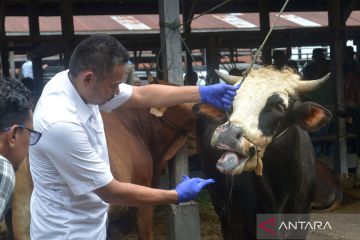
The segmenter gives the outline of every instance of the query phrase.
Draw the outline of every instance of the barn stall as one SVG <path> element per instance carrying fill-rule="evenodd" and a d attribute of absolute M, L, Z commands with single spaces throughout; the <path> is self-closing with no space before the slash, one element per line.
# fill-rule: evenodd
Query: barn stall
<path fill-rule="evenodd" d="M 189 63 L 199 61 L 204 65 L 207 71 L 207 79 L 217 82 L 218 80 L 213 71 L 223 64 L 224 59 L 219 57 L 219 53 L 228 53 L 228 58 L 234 59 L 234 49 L 253 49 L 258 47 L 275 19 L 284 2 L 276 0 L 269 1 L 265 0 L 253 1 L 246 0 L 230 1 L 134 1 L 46 1 L 36 0 L 26 1 L 1 1 L 0 23 L 0 39 L 3 76 L 9 77 L 13 56 L 24 54 L 28 51 L 32 52 L 37 90 L 35 96 L 40 93 L 44 83 L 42 65 L 45 58 L 60 53 L 59 61 L 66 69 L 73 47 L 85 36 L 94 32 L 106 32 L 112 34 L 130 50 L 138 63 L 145 62 L 139 52 L 147 51 L 156 56 L 150 61 L 156 60 L 156 69 L 167 69 L 163 74 L 158 70 L 158 75 L 172 83 L 183 85 L 183 72 L 192 70 L 194 65 Z M 326 0 L 309 1 L 291 0 L 286 8 L 284 18 L 272 34 L 262 52 L 262 64 L 271 64 L 271 49 L 278 48 L 313 46 L 325 46 L 329 47 L 333 79 L 334 104 L 340 109 L 345 109 L 343 85 L 344 79 L 342 66 L 344 45 L 348 39 L 353 39 L 355 46 L 359 43 L 357 39 L 359 28 L 356 23 L 360 7 L 358 1 L 350 0 L 346 1 Z M 347 138 L 342 136 L 353 136 L 346 133 L 346 121 L 341 118 L 335 118 L 337 133 L 323 140 L 334 142 L 338 147 L 331 157 L 326 158 L 327 163 L 346 179 L 349 175 L 349 171 L 356 167 L 358 158 L 353 154 L 347 154 Z M 131 31 L 125 26 L 129 19 L 152 19 L 146 15 L 153 15 L 157 21 L 154 27 L 147 21 L 153 31 Z M 172 187 L 178 182 L 181 175 L 188 171 L 186 152 L 180 152 L 172 171 L 174 176 L 170 182 Z M 84 31 L 82 22 L 77 17 L 101 16 L 92 25 L 98 24 L 97 28 Z M 200 25 L 207 25 L 201 22 L 210 13 L 216 15 L 214 22 L 220 25 L 217 30 L 203 29 Z M 45 22 L 54 16 L 59 29 L 51 34 L 41 24 L 41 18 L 45 18 Z M 294 19 L 304 18 L 304 13 L 315 13 L 307 20 L 319 24 L 315 26 L 295 26 Z M 24 22 L 14 22 L 14 26 L 25 26 L 28 32 L 20 35 L 21 31 L 11 34 L 11 20 L 22 17 L 28 20 Z M 112 21 L 120 21 L 121 28 L 109 28 L 110 24 L 102 25 L 102 16 L 119 16 Z M 186 49 L 198 49 L 200 57 L 196 59 Z M 243 19 L 241 23 L 253 24 L 252 28 L 246 27 L 233 20 Z M 185 67 L 181 67 L 183 52 L 187 63 Z M 196 212 L 197 205 L 189 207 L 190 212 Z M 185 223 L 174 216 L 174 222 Z M 175 224 L 171 231 L 175 234 L 177 228 Z M 197 223 L 197 213 L 192 216 Z M 179 32 L 183 36 L 183 40 L 179 38 Z M 238 60 L 229 60 L 230 64 Z M 201 234 L 194 229 L 196 235 Z M 247 19 L 240 18 L 244 15 Z M 180 20 L 184 23 L 179 25 Z"/>

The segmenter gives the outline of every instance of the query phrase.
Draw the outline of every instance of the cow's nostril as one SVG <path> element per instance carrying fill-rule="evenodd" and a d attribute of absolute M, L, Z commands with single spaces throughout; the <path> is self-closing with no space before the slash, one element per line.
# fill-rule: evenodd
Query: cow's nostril
<path fill-rule="evenodd" d="M 256 152 L 256 151 L 255 147 L 251 147 L 249 150 L 249 156 L 250 158 L 254 156 Z"/>

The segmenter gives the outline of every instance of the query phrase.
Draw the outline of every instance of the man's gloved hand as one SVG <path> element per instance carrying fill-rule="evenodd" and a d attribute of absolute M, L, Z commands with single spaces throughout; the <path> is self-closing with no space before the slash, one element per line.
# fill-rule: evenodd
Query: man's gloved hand
<path fill-rule="evenodd" d="M 179 184 L 176 186 L 175 190 L 178 194 L 179 198 L 178 203 L 189 201 L 195 199 L 200 191 L 202 190 L 202 188 L 211 183 L 213 183 L 216 181 L 213 179 L 207 179 L 207 180 L 200 178 L 188 178 L 190 177 L 184 175 L 183 177 L 183 181 Z"/>
<path fill-rule="evenodd" d="M 201 98 L 201 102 L 206 103 L 208 103 L 218 108 L 228 111 L 231 109 L 232 103 L 236 95 L 236 91 L 240 88 L 240 85 L 233 86 L 228 84 L 221 83 L 207 86 L 199 86 L 199 90 Z"/>

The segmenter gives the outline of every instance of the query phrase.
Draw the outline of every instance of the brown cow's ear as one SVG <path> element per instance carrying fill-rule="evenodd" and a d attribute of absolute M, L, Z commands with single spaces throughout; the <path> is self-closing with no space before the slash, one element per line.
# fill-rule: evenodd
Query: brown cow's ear
<path fill-rule="evenodd" d="M 192 111 L 197 115 L 202 118 L 204 118 L 213 122 L 218 123 L 223 123 L 226 121 L 226 117 L 225 112 L 208 104 L 207 104 L 200 103 L 193 106 Z"/>
<path fill-rule="evenodd" d="M 310 132 L 318 130 L 323 127 L 331 121 L 332 117 L 332 116 L 331 112 L 322 106 L 313 102 L 305 102 L 295 107 L 295 116 L 298 123 L 302 128 Z"/>

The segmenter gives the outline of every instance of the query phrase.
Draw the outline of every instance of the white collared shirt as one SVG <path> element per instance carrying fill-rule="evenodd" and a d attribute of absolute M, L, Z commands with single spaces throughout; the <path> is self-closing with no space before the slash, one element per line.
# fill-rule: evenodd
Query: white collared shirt
<path fill-rule="evenodd" d="M 90 239 L 99 240 L 106 239 L 106 225 L 108 205 L 92 191 L 109 184 L 113 177 L 110 171 L 108 153 L 103 124 L 99 109 L 96 105 L 85 104 L 68 78 L 68 71 L 62 71 L 52 78 L 45 87 L 34 112 L 34 129 L 43 133 L 42 137 L 38 143 L 30 148 L 30 168 L 34 184 L 30 207 L 31 213 L 31 223 L 30 227 L 31 239 L 61 240 L 68 239 Z M 132 93 L 132 86 L 124 84 L 120 84 L 120 93 L 103 107 L 108 111 L 114 109 L 129 99 Z"/>
<path fill-rule="evenodd" d="M 22 68 L 21 66 L 22 76 L 24 78 L 29 78 L 33 79 L 33 73 L 32 62 L 31 60 L 27 60 L 24 64 L 23 62 Z"/>

